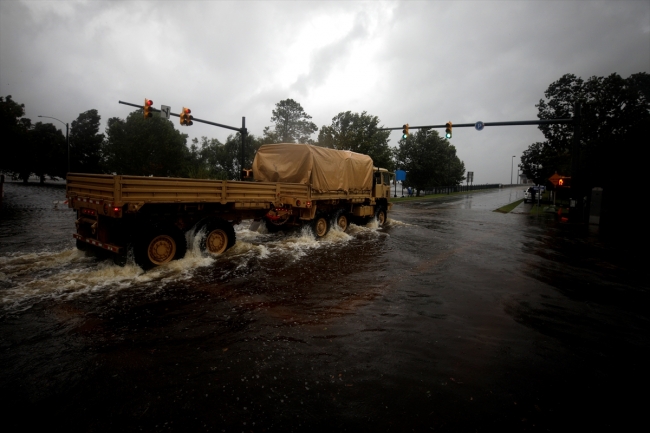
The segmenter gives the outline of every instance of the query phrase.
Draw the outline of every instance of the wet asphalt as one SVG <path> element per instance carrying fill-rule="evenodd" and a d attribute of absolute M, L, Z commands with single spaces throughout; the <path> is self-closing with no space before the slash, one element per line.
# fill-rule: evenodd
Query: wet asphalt
<path fill-rule="evenodd" d="M 593 431 L 630 429 L 644 419 L 649 333 L 648 273 L 639 254 L 616 240 L 602 237 L 596 228 L 567 225 L 551 215 L 530 216 L 525 212 L 502 214 L 492 210 L 523 197 L 521 188 L 507 188 L 430 200 L 422 199 L 395 205 L 386 228 L 357 229 L 347 237 L 312 245 L 295 234 L 254 236 L 241 232 L 240 247 L 207 265 L 189 265 L 177 272 L 117 278 L 112 263 L 76 256 L 69 234 L 74 226 L 72 213 L 52 209 L 62 190 L 50 187 L 8 185 L 0 222 L 0 376 L 2 423 L 10 431 L 39 427 L 54 431 L 484 431 Z M 93 274 L 101 271 L 106 280 L 63 287 L 59 273 Z M 34 241 L 30 227 L 41 227 L 46 246 Z M 63 262 L 50 268 L 41 263 L 45 253 Z"/>

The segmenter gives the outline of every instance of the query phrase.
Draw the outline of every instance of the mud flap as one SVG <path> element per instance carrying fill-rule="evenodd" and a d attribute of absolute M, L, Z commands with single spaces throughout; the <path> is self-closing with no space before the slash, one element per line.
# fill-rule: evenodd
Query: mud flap
<path fill-rule="evenodd" d="M 251 224 L 249 228 L 250 231 L 256 232 L 261 224 L 261 220 L 254 220 Z"/>

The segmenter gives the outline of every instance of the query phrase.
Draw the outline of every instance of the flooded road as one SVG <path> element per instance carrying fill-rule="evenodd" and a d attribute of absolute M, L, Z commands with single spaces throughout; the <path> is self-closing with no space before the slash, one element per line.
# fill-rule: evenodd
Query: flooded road
<path fill-rule="evenodd" d="M 546 217 L 491 212 L 523 196 L 521 187 L 395 205 L 384 228 L 351 226 L 348 233 L 332 231 L 320 242 L 304 231 L 277 235 L 250 231 L 245 224 L 236 227 L 237 245 L 221 256 L 207 257 L 198 252 L 198 235 L 189 233 L 187 257 L 146 273 L 133 264 L 120 267 L 76 251 L 73 240 L 74 214 L 56 202 L 65 200 L 62 187 L 8 184 L 0 218 L 0 386 L 3 391 L 3 425 L 11 431 L 32 427 L 69 431 L 392 431 L 594 430 L 632 425 L 639 420 L 646 401 L 636 393 L 647 385 L 648 319 L 648 274 L 637 255 L 587 229 L 576 229 Z"/>

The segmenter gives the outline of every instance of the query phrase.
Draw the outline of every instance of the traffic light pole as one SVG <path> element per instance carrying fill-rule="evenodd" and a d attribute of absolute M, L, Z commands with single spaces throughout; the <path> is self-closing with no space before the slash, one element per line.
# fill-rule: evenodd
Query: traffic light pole
<path fill-rule="evenodd" d="M 240 162 L 241 166 L 240 175 L 240 181 L 243 177 L 242 171 L 244 167 L 245 155 L 245 141 L 247 137 L 247 130 L 245 126 L 245 117 L 242 117 L 242 127 L 240 128 L 209 121 L 190 116 L 190 120 L 197 122 L 219 127 L 240 132 L 241 137 L 242 141 L 241 148 L 241 157 Z M 122 101 L 117 101 L 122 104 L 138 108 L 143 108 L 142 105 L 130 103 Z M 170 112 L 169 115 L 171 116 L 180 117 L 180 114 Z M 150 110 L 156 112 L 160 112 L 161 110 L 151 107 Z"/>
<path fill-rule="evenodd" d="M 572 124 L 574 130 L 572 146 L 571 178 L 571 195 L 572 199 L 570 205 L 569 220 L 573 223 L 579 223 L 583 222 L 583 216 L 584 202 L 583 197 L 584 193 L 581 189 L 580 185 L 581 179 L 580 167 L 581 129 L 580 125 L 581 115 L 581 104 L 577 102 L 574 108 L 574 117 L 561 119 L 545 119 L 525 121 L 481 122 L 481 128 L 478 123 L 453 124 L 453 128 L 474 127 L 480 130 L 482 127 L 493 126 L 545 125 L 552 124 Z M 408 126 L 409 129 L 423 129 L 446 128 L 449 124 L 440 124 L 438 125 L 416 126 Z M 406 125 L 401 127 L 385 128 L 379 128 L 380 131 L 390 131 L 403 129 Z"/>
<path fill-rule="evenodd" d="M 244 171 L 245 157 L 245 144 L 247 136 L 247 130 L 245 126 L 245 117 L 242 117 L 242 126 L 240 130 L 241 140 L 241 149 L 240 172 L 240 180 L 243 180 L 244 174 L 243 169 Z"/>
<path fill-rule="evenodd" d="M 573 123 L 574 119 L 572 117 L 567 119 L 554 119 L 542 120 L 520 121 L 494 122 L 484 122 L 482 126 L 507 126 L 530 125 L 555 124 L 568 124 Z M 409 129 L 425 129 L 446 128 L 447 124 L 441 124 L 439 125 L 415 126 L 409 126 Z M 476 123 L 467 123 L 463 124 L 453 124 L 453 128 L 466 127 L 476 127 Z M 402 127 L 394 127 L 392 128 L 378 128 L 379 131 L 394 130 L 399 130 L 404 128 Z"/>
<path fill-rule="evenodd" d="M 583 210 L 584 206 L 583 197 L 583 193 L 580 186 L 581 179 L 580 166 L 580 154 L 581 128 L 580 124 L 581 118 L 581 106 L 580 102 L 576 102 L 574 110 L 574 131 L 572 147 L 571 178 L 571 186 L 570 193 L 574 202 L 570 203 L 569 214 L 569 220 L 573 223 L 579 223 L 583 221 Z"/>

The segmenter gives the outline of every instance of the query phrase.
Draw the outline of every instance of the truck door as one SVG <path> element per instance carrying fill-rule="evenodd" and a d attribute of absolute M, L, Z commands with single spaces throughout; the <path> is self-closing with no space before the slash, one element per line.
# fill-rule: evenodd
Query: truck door
<path fill-rule="evenodd" d="M 382 177 L 380 172 L 376 171 L 374 172 L 373 191 L 373 197 L 383 197 L 383 192 Z"/>
<path fill-rule="evenodd" d="M 386 198 L 390 198 L 390 189 L 391 177 L 391 173 L 386 172 L 382 172 L 382 181 L 383 187 L 382 196 Z"/>

